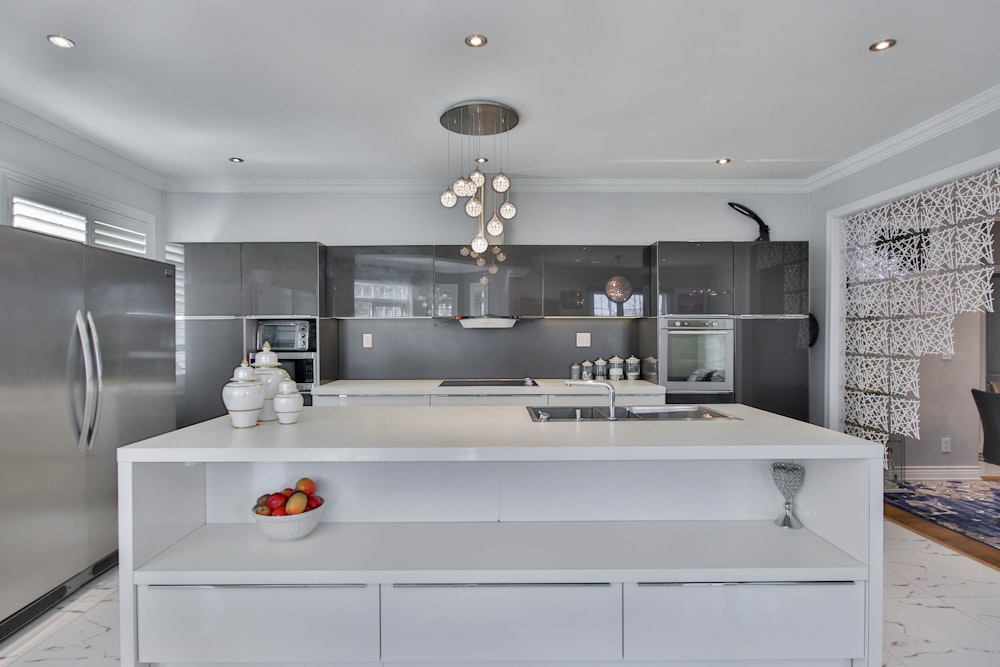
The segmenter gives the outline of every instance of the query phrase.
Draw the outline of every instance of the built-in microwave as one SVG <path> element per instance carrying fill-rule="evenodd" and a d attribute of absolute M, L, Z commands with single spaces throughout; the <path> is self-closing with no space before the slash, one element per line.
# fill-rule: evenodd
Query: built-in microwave
<path fill-rule="evenodd" d="M 316 350 L 315 320 L 259 320 L 257 324 L 256 343 L 256 349 L 262 349 L 265 342 L 269 343 L 271 349 L 277 352 L 284 351 L 303 352 Z"/>
<path fill-rule="evenodd" d="M 286 371 L 295 382 L 299 391 L 303 393 L 307 405 L 311 405 L 310 394 L 314 384 L 317 356 L 317 352 L 277 352 L 277 358 L 279 367 Z M 255 360 L 256 352 L 250 354 L 252 364 Z"/>

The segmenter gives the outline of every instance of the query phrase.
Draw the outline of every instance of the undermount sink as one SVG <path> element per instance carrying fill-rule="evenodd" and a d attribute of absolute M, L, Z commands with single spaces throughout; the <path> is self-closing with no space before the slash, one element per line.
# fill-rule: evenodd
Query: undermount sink
<path fill-rule="evenodd" d="M 536 382 L 527 376 L 526 378 L 508 379 L 443 379 L 439 385 L 441 387 L 511 387 L 525 386 L 530 387 L 537 386 Z"/>
<path fill-rule="evenodd" d="M 707 421 L 715 419 L 738 419 L 722 412 L 701 405 L 685 404 L 668 404 L 662 405 L 616 407 L 615 414 L 617 420 L 656 420 L 679 421 Z M 608 408 L 600 406 L 528 406 L 528 412 L 534 422 L 542 422 L 604 421 L 608 420 Z"/>

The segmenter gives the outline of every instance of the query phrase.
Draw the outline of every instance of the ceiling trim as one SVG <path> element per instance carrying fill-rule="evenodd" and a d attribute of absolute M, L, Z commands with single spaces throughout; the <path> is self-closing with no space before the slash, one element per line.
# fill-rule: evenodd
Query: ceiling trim
<path fill-rule="evenodd" d="M 0 121 L 31 136 L 139 183 L 161 191 L 165 189 L 166 179 L 151 171 L 87 140 L 7 102 L 0 100 Z"/>
<path fill-rule="evenodd" d="M 931 118 L 832 166 L 802 181 L 808 192 L 812 192 L 908 150 L 1000 109 L 1000 85 L 997 85 Z"/>
<path fill-rule="evenodd" d="M 569 193 L 574 192 L 619 193 L 807 193 L 817 190 L 1000 109 L 1000 85 L 996 85 L 948 110 L 805 179 L 550 179 L 515 177 L 517 190 L 523 192 Z M 445 184 L 444 179 L 365 180 L 359 179 L 168 179 L 15 106 L 0 100 L 0 121 L 39 139 L 128 178 L 163 192 L 231 194 L 296 194 L 317 193 L 340 194 L 436 194 Z"/>

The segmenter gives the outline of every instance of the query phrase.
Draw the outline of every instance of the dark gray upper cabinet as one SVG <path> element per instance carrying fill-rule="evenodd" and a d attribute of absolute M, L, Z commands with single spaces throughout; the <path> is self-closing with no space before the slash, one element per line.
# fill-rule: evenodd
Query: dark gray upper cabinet
<path fill-rule="evenodd" d="M 260 242 L 262 243 L 242 243 L 243 314 L 250 316 L 314 316 L 325 315 L 319 308 L 326 305 L 326 247 L 314 242 Z"/>
<path fill-rule="evenodd" d="M 542 316 L 542 304 L 543 252 L 541 246 L 504 246 L 505 261 L 496 262 L 497 273 L 488 272 L 492 256 L 483 268 L 477 265 L 474 259 L 460 254 L 459 246 L 435 246 L 434 251 L 434 317 L 508 316 Z"/>
<path fill-rule="evenodd" d="M 736 307 L 735 314 L 786 315 L 803 315 L 809 313 L 808 273 L 808 242 L 750 242 L 734 244 L 734 263 L 736 298 L 735 303 Z"/>
<path fill-rule="evenodd" d="M 544 316 L 612 317 L 617 316 L 643 317 L 650 314 L 650 263 L 651 249 L 647 246 L 544 246 Z M 621 304 L 608 297 L 609 279 L 623 277 L 632 294 Z"/>
<path fill-rule="evenodd" d="M 433 246 L 331 246 L 327 248 L 326 274 L 327 312 L 330 316 L 341 318 L 356 317 L 424 317 L 432 315 L 433 273 L 434 266 Z"/>
<path fill-rule="evenodd" d="M 241 243 L 184 243 L 184 305 L 178 304 L 178 314 L 197 316 L 239 316 L 243 314 L 242 305 Z M 183 313 L 179 310 L 183 306 Z"/>
<path fill-rule="evenodd" d="M 734 315 L 734 242 L 658 242 L 656 246 L 656 277 L 658 285 L 658 302 L 656 311 L 657 315 Z"/>

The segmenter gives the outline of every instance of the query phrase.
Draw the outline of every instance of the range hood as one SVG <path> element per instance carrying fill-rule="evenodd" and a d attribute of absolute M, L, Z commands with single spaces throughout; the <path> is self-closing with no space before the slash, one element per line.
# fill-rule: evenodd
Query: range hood
<path fill-rule="evenodd" d="M 456 317 L 463 328 L 470 329 L 496 329 L 511 328 L 516 323 L 517 318 L 511 317 L 483 316 L 481 317 Z"/>

